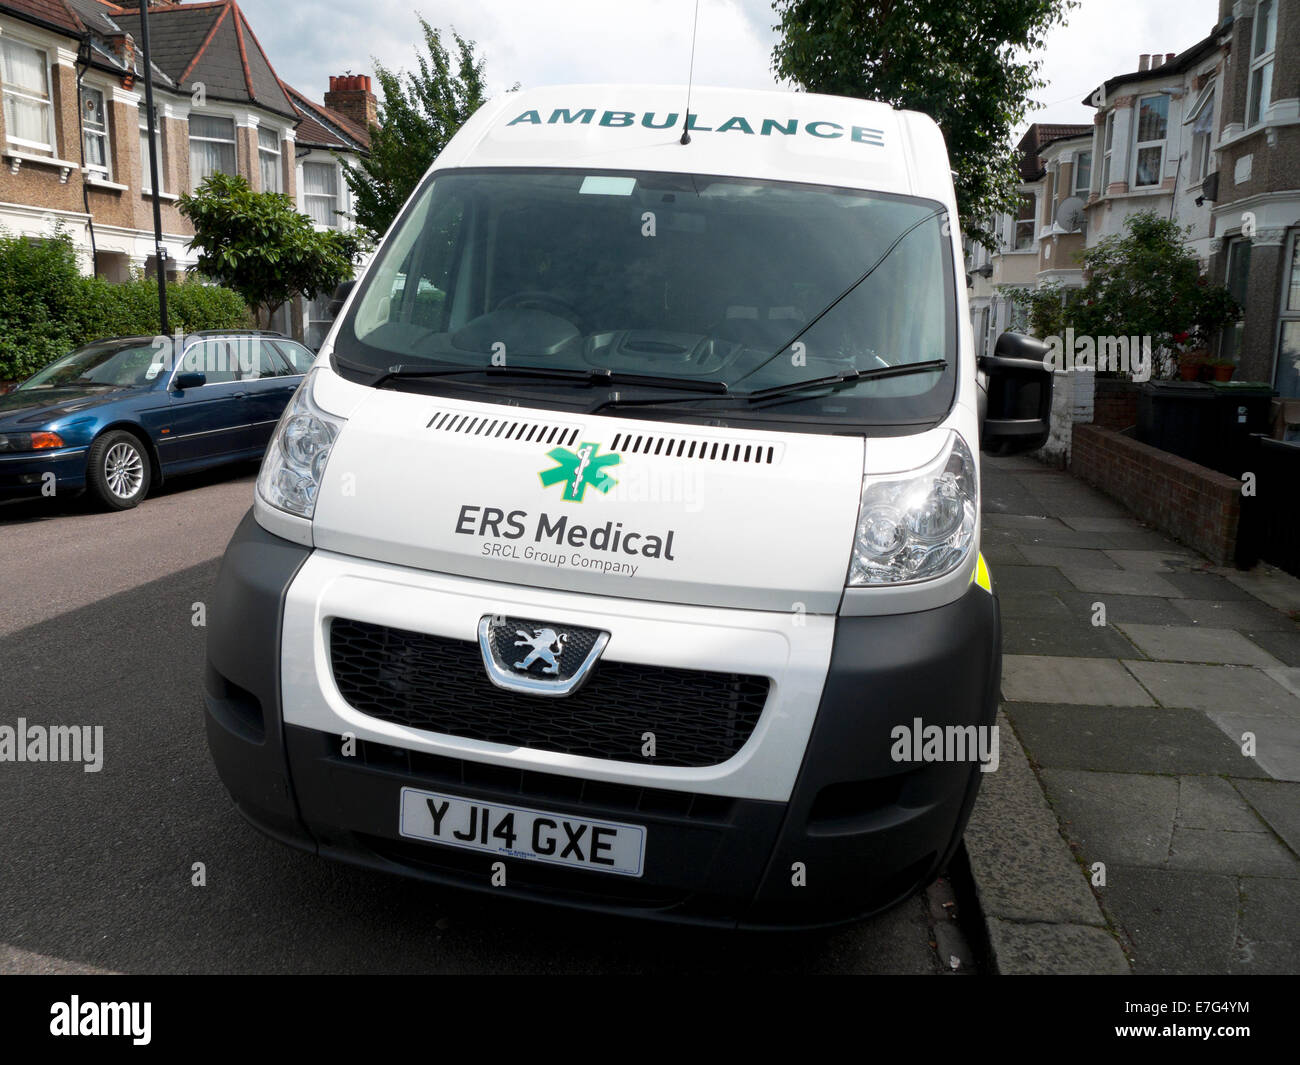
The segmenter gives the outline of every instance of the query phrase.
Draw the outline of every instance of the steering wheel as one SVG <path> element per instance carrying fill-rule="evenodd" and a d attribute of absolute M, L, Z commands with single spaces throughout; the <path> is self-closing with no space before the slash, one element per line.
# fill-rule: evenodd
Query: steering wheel
<path fill-rule="evenodd" d="M 507 296 L 498 301 L 494 310 L 504 310 L 514 308 L 543 310 L 564 318 L 581 328 L 582 314 L 571 304 L 562 298 L 551 293 L 539 290 L 523 290 Z"/>

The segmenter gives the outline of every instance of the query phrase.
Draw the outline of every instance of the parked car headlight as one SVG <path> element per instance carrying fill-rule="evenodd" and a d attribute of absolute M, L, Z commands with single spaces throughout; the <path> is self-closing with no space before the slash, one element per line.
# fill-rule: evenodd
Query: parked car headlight
<path fill-rule="evenodd" d="M 313 514 L 331 448 L 345 421 L 321 410 L 312 399 L 312 386 L 317 371 L 312 369 L 305 377 L 284 411 L 266 453 L 257 481 L 257 491 L 268 504 L 289 513 L 310 519 Z"/>
<path fill-rule="evenodd" d="M 974 459 L 962 437 L 954 431 L 936 459 L 922 468 L 906 473 L 864 477 L 862 494 L 849 580 L 850 586 L 875 586 L 931 579 L 951 572 L 965 561 L 974 544 L 978 510 L 977 474 Z"/>
<path fill-rule="evenodd" d="M 63 439 L 56 433 L 45 431 L 38 431 L 29 433 L 16 433 L 0 434 L 0 453 L 61 448 L 65 446 Z"/>

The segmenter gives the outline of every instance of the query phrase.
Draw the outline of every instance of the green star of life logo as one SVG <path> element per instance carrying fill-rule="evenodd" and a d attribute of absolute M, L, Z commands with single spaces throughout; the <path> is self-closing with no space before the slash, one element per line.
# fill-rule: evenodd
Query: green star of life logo
<path fill-rule="evenodd" d="M 558 464 L 554 467 L 540 472 L 539 477 L 545 487 L 564 482 L 562 498 L 569 501 L 582 502 L 587 488 L 591 487 L 604 494 L 617 484 L 617 480 L 608 474 L 607 468 L 618 464 L 621 460 L 618 454 L 597 455 L 600 445 L 596 443 L 582 442 L 576 452 L 563 447 L 552 449 L 546 455 Z"/>

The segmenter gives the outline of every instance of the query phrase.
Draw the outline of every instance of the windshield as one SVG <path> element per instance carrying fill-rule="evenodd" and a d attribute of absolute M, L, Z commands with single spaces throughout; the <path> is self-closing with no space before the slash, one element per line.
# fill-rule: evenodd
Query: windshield
<path fill-rule="evenodd" d="M 491 389 L 505 396 L 575 390 L 575 384 L 537 379 L 538 369 L 644 375 L 684 413 L 726 409 L 729 416 L 761 416 L 757 410 L 736 410 L 736 396 L 845 374 L 940 361 L 928 371 L 795 392 L 780 398 L 781 415 L 862 422 L 917 421 L 941 417 L 951 404 L 955 382 L 954 291 L 944 209 L 932 201 L 808 185 L 681 174 L 512 169 L 443 171 L 426 182 L 388 237 L 335 339 L 336 370 L 363 381 L 355 368 L 414 371 L 496 367 Z M 699 391 L 701 382 L 726 385 L 707 395 L 673 396 L 672 383 Z"/>
<path fill-rule="evenodd" d="M 16 390 L 26 390 L 72 386 L 130 387 L 148 385 L 158 374 L 164 364 L 154 341 L 135 340 L 129 341 L 116 340 L 93 343 L 60 358 L 18 386 Z"/>

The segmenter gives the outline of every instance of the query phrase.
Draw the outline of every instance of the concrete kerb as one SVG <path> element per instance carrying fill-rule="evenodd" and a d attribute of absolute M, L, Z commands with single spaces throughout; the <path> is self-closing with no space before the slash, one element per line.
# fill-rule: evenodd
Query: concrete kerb
<path fill-rule="evenodd" d="M 1094 974 L 1128 974 L 1130 965 L 1090 886 L 1087 877 L 1060 830 L 1056 816 L 1005 713 L 998 712 L 1001 758 L 998 770 L 986 775 L 964 838 L 987 940 L 992 972 L 1004 975 Z"/>

